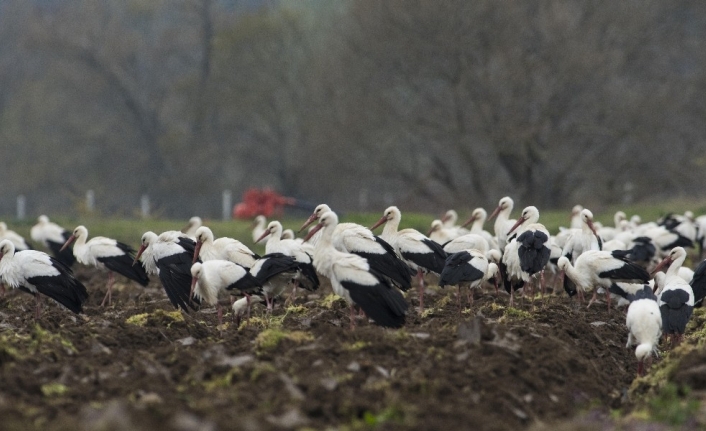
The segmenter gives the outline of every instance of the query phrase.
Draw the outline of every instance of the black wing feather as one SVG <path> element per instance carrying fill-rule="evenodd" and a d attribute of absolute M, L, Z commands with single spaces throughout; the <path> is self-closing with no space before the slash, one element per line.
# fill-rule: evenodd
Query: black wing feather
<path fill-rule="evenodd" d="M 699 265 L 694 272 L 694 275 L 690 283 L 692 288 L 695 300 L 695 304 L 701 303 L 706 295 L 706 259 L 699 264 Z"/>
<path fill-rule="evenodd" d="M 465 250 L 451 255 L 446 259 L 446 263 L 440 277 L 439 286 L 442 287 L 449 285 L 453 286 L 463 282 L 472 282 L 481 279 L 484 275 L 482 271 L 470 264 L 473 256 Z"/>
<path fill-rule="evenodd" d="M 522 233 L 517 239 L 520 244 L 518 251 L 522 271 L 526 272 L 530 274 L 534 274 L 542 270 L 550 260 L 551 250 L 545 246 L 548 240 L 548 236 L 543 232 L 538 230 L 536 231 L 529 230 Z"/>
<path fill-rule="evenodd" d="M 190 297 L 190 289 L 192 276 L 190 270 L 192 265 L 193 253 L 183 252 L 159 259 L 156 263 L 159 270 L 159 278 L 171 302 L 174 306 L 188 312 L 189 308 L 196 309 L 199 301 Z"/>
<path fill-rule="evenodd" d="M 666 290 L 661 294 L 660 301 L 664 303 L 660 307 L 663 325 L 663 331 L 668 334 L 674 333 L 683 334 L 693 311 L 693 307 L 688 305 L 689 294 L 682 289 Z"/>
<path fill-rule="evenodd" d="M 650 275 L 645 269 L 638 265 L 627 260 L 627 259 L 619 257 L 623 251 L 613 251 L 612 253 L 613 257 L 617 258 L 624 262 L 624 264 L 618 268 L 609 271 L 605 271 L 598 274 L 600 278 L 607 278 L 616 281 L 622 281 L 636 283 L 645 283 L 650 279 Z"/>
<path fill-rule="evenodd" d="M 402 252 L 402 256 L 403 258 L 412 262 L 426 270 L 438 274 L 442 272 L 444 267 L 447 254 L 439 244 L 429 239 L 425 239 L 421 241 L 430 249 L 431 253 L 408 253 Z"/>
<path fill-rule="evenodd" d="M 149 282 L 149 278 L 142 265 L 133 265 L 134 259 L 134 250 L 131 254 L 121 247 L 127 253 L 118 256 L 102 257 L 97 258 L 97 260 L 105 265 L 110 270 L 118 273 L 132 280 L 137 282 L 143 286 L 147 286 Z"/>
<path fill-rule="evenodd" d="M 47 245 L 50 250 L 55 258 L 63 263 L 67 266 L 72 266 L 76 260 L 72 250 L 69 246 L 61 252 L 61 249 L 64 243 L 58 243 L 51 241 L 47 240 Z M 64 236 L 68 235 L 69 237 L 71 233 L 65 232 Z"/>
<path fill-rule="evenodd" d="M 380 283 L 372 286 L 368 285 L 362 285 L 349 281 L 342 281 L 341 284 L 349 293 L 353 302 L 359 306 L 365 312 L 368 317 L 373 319 L 376 324 L 385 327 L 399 328 L 405 324 L 406 312 L 408 305 L 399 291 L 378 278 Z"/>

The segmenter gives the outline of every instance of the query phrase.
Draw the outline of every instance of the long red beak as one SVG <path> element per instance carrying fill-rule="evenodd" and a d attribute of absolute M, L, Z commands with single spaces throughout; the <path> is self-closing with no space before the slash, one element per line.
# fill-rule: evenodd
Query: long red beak
<path fill-rule="evenodd" d="M 201 246 L 202 248 L 202 243 L 201 241 L 197 241 L 195 246 L 193 259 L 192 260 L 192 264 L 197 262 L 196 261 L 199 259 L 200 252 Z"/>
<path fill-rule="evenodd" d="M 317 218 L 316 213 L 312 213 L 302 226 L 297 233 L 300 233 L 311 224 L 315 221 L 316 221 L 318 217 Z"/>
<path fill-rule="evenodd" d="M 143 244 L 139 249 L 138 252 L 135 257 L 132 264 L 134 266 L 136 262 L 137 262 L 144 251 L 144 250 L 148 247 Z"/>
<path fill-rule="evenodd" d="M 257 239 L 256 243 L 259 242 L 266 237 L 271 233 L 269 229 L 266 229 L 261 236 Z"/>
<path fill-rule="evenodd" d="M 308 234 L 304 237 L 303 242 L 306 242 L 312 237 L 320 230 L 323 228 L 323 225 L 319 223 L 310 231 L 309 230 Z"/>
<path fill-rule="evenodd" d="M 488 218 L 487 221 L 489 221 L 491 220 L 498 215 L 502 208 L 500 207 L 502 206 L 499 206 L 495 208 L 495 209 Z"/>
<path fill-rule="evenodd" d="M 672 262 L 670 257 L 668 256 L 667 256 L 657 265 L 651 273 L 651 276 L 654 277 L 654 275 L 665 267 L 668 267 L 671 263 Z"/>
<path fill-rule="evenodd" d="M 426 235 L 427 237 L 431 235 L 436 229 L 436 227 L 431 227 L 427 233 Z M 372 228 L 371 229 L 372 231 Z"/>
<path fill-rule="evenodd" d="M 194 277 L 192 277 L 191 285 L 190 290 L 190 299 L 193 299 L 194 295 L 195 286 L 197 282 L 197 279 Z"/>
<path fill-rule="evenodd" d="M 387 222 L 388 220 L 386 216 L 382 216 L 370 229 L 371 231 L 383 224 Z"/>
<path fill-rule="evenodd" d="M 520 217 L 517 221 L 508 232 L 507 235 L 509 235 L 527 219 Z"/>
<path fill-rule="evenodd" d="M 590 219 L 587 223 L 588 226 L 596 238 L 599 239 L 599 237 L 592 221 Z"/>
<path fill-rule="evenodd" d="M 64 244 L 60 250 L 61 251 L 62 251 L 68 247 L 76 238 L 74 235 L 71 235 Z"/>
<path fill-rule="evenodd" d="M 461 227 L 465 228 L 465 227 L 474 222 L 476 218 L 475 216 L 471 216 L 468 220 L 461 225 Z"/>

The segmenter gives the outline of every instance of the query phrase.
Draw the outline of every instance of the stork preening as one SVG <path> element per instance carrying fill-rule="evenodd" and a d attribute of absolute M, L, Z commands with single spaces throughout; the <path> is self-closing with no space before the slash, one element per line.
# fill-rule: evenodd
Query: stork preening
<path fill-rule="evenodd" d="M 210 228 L 201 225 L 195 232 L 196 241 L 193 262 L 194 264 L 199 258 L 203 261 L 216 260 L 225 260 L 233 262 L 248 269 L 252 267 L 257 259 L 260 257 L 241 242 L 235 239 L 226 237 L 221 237 L 214 240 L 214 235 Z"/>
<path fill-rule="evenodd" d="M 318 271 L 330 279 L 334 293 L 344 298 L 350 306 L 351 328 L 355 326 L 354 304 L 360 307 L 368 317 L 373 319 L 375 323 L 381 326 L 397 328 L 404 325 L 406 313 L 408 306 L 402 294 L 383 276 L 371 268 L 367 260 L 363 257 L 337 250 L 332 243 L 332 237 L 338 221 L 337 215 L 333 212 L 328 212 L 320 215 L 319 222 L 313 230 L 309 232 L 304 241 L 323 228 L 323 232 L 315 247 L 315 257 L 314 262 Z"/>
<path fill-rule="evenodd" d="M 414 229 L 408 229 L 398 230 L 401 219 L 401 212 L 396 206 L 388 207 L 381 218 L 371 229 L 372 231 L 379 226 L 385 224 L 381 237 L 390 244 L 412 269 L 416 271 L 419 284 L 419 314 L 423 313 L 424 273 L 429 272 L 439 275 L 443 270 L 447 254 L 440 245 Z"/>
<path fill-rule="evenodd" d="M 147 286 L 149 279 L 143 267 L 133 265 L 136 251 L 128 245 L 114 239 L 98 236 L 88 240 L 88 230 L 82 225 L 75 228 L 72 234 L 63 245 L 62 250 L 66 248 L 74 241 L 73 253 L 79 263 L 108 271 L 107 293 L 100 305 L 112 305 L 112 288 L 115 282 L 114 271 L 138 283 L 143 286 Z"/>
<path fill-rule="evenodd" d="M 42 244 L 51 251 L 55 258 L 70 268 L 75 262 L 75 258 L 71 249 L 67 249 L 61 250 L 63 244 L 67 241 L 71 234 L 70 232 L 57 224 L 50 221 L 46 215 L 39 215 L 37 224 L 30 229 L 30 238 L 34 241 Z"/>
<path fill-rule="evenodd" d="M 644 375 L 645 369 L 645 363 L 653 354 L 657 355 L 657 348 L 662 331 L 662 318 L 657 299 L 649 285 L 642 285 L 641 289 L 631 293 L 626 291 L 619 284 L 613 284 L 610 288 L 610 292 L 615 293 L 630 301 L 626 318 L 626 325 L 628 329 L 628 337 L 626 349 L 636 345 L 635 354 L 638 360 L 638 376 Z"/>
<path fill-rule="evenodd" d="M 234 290 L 245 295 L 246 300 L 253 294 L 262 293 L 262 284 L 245 268 L 235 263 L 224 260 L 210 260 L 202 263 L 198 262 L 194 263 L 191 268 L 192 279 L 191 286 L 191 294 L 201 299 L 202 303 L 217 307 L 218 322 L 219 326 L 222 324 L 222 303 L 218 300 L 219 293 L 225 290 L 230 291 Z M 225 303 L 230 305 L 230 300 Z M 248 319 L 249 317 L 249 306 L 248 308 Z"/>
<path fill-rule="evenodd" d="M 663 332 L 672 346 L 677 345 L 682 340 L 685 330 L 694 308 L 694 294 L 690 285 L 678 275 L 679 268 L 681 267 L 687 255 L 686 251 L 681 247 L 675 247 L 670 252 L 657 266 L 653 271 L 653 274 L 665 267 L 668 267 L 663 288 L 657 291 L 659 308 L 660 308 L 662 318 Z"/>
<path fill-rule="evenodd" d="M 380 273 L 401 290 L 406 291 L 411 287 L 411 277 L 413 273 L 408 265 L 401 260 L 394 248 L 383 239 L 373 234 L 371 230 L 361 225 L 353 223 L 337 223 L 332 235 L 332 243 L 335 248 L 342 252 L 355 254 L 366 259 L 373 270 Z M 312 223 L 318 220 L 322 214 L 331 211 L 327 204 L 319 204 L 301 228 L 300 232 Z M 307 241 L 316 244 L 323 233 L 320 229 Z"/>
<path fill-rule="evenodd" d="M 576 286 L 578 292 L 569 292 L 570 296 L 576 293 L 583 302 L 583 293 L 593 290 L 593 296 L 588 305 L 589 307 L 597 298 L 598 287 L 602 287 L 606 292 L 608 308 L 610 309 L 610 299 L 609 290 L 612 284 L 619 282 L 637 283 L 644 284 L 650 279 L 650 274 L 643 268 L 627 259 L 628 251 L 615 251 L 611 252 L 594 250 L 588 250 L 578 257 L 574 266 L 564 255 L 558 260 L 558 267 L 561 271 L 560 278 L 563 284 L 565 276 L 571 279 Z"/>
<path fill-rule="evenodd" d="M 68 267 L 59 261 L 40 251 L 30 250 L 16 251 L 13 243 L 9 240 L 1 240 L 0 245 L 0 277 L 9 287 L 17 288 L 34 295 L 36 300 L 35 317 L 39 320 L 41 313 L 41 303 L 40 294 L 50 297 L 70 310 L 75 313 L 81 313 L 83 304 L 88 296 L 86 289 L 73 275 Z"/>
<path fill-rule="evenodd" d="M 141 239 L 141 246 L 132 264 L 141 258 L 146 271 L 151 274 L 157 274 L 168 297 L 173 306 L 187 312 L 196 307 L 190 296 L 190 287 L 192 276 L 190 272 L 195 250 L 195 241 L 179 231 L 166 231 L 158 236 L 153 232 L 146 232 Z"/>

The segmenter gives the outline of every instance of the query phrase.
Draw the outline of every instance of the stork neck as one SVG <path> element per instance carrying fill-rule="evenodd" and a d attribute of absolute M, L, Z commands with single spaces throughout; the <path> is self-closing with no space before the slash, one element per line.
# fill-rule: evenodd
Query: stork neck
<path fill-rule="evenodd" d="M 678 276 L 678 272 L 680 268 L 681 268 L 685 260 L 686 255 L 681 255 L 671 263 L 666 273 L 667 277 L 670 278 Z"/>
<path fill-rule="evenodd" d="M 396 235 L 399 227 L 400 220 L 396 218 L 392 218 L 385 223 L 382 234 L 383 237 L 391 237 Z"/>

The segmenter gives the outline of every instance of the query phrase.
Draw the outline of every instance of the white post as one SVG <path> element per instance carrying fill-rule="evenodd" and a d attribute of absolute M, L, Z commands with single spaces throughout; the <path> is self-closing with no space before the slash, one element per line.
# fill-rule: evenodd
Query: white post
<path fill-rule="evenodd" d="M 144 193 L 141 197 L 140 205 L 141 209 L 141 214 L 142 218 L 147 218 L 149 217 L 150 209 L 150 200 L 148 195 Z"/>
<path fill-rule="evenodd" d="M 95 195 L 93 190 L 89 189 L 86 193 L 86 208 L 88 212 L 92 212 L 94 211 L 95 203 Z"/>
<path fill-rule="evenodd" d="M 230 190 L 224 190 L 222 194 L 222 220 L 226 221 L 231 219 L 232 209 L 232 194 Z"/>
<path fill-rule="evenodd" d="M 17 198 L 17 219 L 22 221 L 25 217 L 26 213 L 26 199 L 24 195 L 18 195 Z"/>

